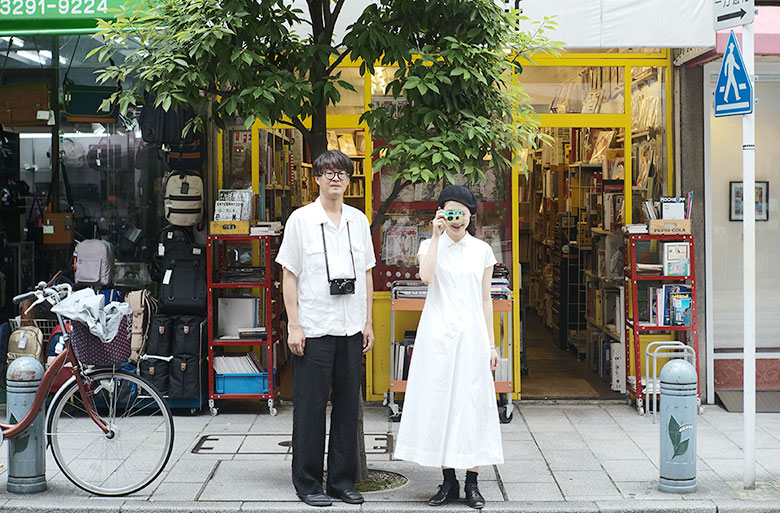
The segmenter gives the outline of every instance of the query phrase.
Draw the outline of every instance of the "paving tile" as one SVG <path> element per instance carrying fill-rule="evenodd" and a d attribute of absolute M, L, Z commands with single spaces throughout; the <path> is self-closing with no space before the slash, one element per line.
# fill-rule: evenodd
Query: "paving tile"
<path fill-rule="evenodd" d="M 598 460 L 591 451 L 562 451 L 552 450 L 550 451 L 545 451 L 544 455 L 549 467 L 553 471 L 578 470 L 603 470 Z"/>
<path fill-rule="evenodd" d="M 600 460 L 601 465 L 606 471 L 612 480 L 616 482 L 626 481 L 628 482 L 635 481 L 651 482 L 658 479 L 659 475 L 659 469 L 648 459 L 643 459 L 639 460 Z"/>
<path fill-rule="evenodd" d="M 203 486 L 203 481 L 199 482 L 172 482 L 162 483 L 154 492 L 151 496 L 151 500 L 192 501 L 196 500 L 200 491 Z"/>
<path fill-rule="evenodd" d="M 722 459 L 707 457 L 701 458 L 706 462 L 707 466 L 724 481 L 737 481 L 741 482 L 743 479 L 743 474 L 744 458 L 736 459 Z M 768 471 L 758 462 L 756 465 L 756 477 L 757 481 L 769 481 L 773 480 L 773 475 Z"/>
<path fill-rule="evenodd" d="M 528 460 L 526 461 L 510 461 L 498 466 L 499 476 L 504 484 L 513 482 L 536 483 L 553 483 L 554 480 L 547 463 L 543 460 Z"/>
<path fill-rule="evenodd" d="M 536 483 L 510 482 L 504 484 L 504 488 L 510 501 L 563 501 L 563 496 L 557 484 L 553 482 L 551 483 Z"/>
<path fill-rule="evenodd" d="M 517 460 L 543 459 L 542 453 L 534 441 L 505 441 L 503 443 L 504 461 Z"/>
<path fill-rule="evenodd" d="M 596 496 L 604 498 L 615 497 L 620 497 L 620 493 L 605 471 L 602 470 L 598 471 L 553 471 L 553 474 L 559 486 L 565 497 L 574 496 Z"/>
<path fill-rule="evenodd" d="M 637 445 L 632 442 L 616 442 L 599 440 L 597 441 L 590 440 L 586 442 L 597 459 L 623 459 L 636 460 L 645 458 L 645 454 Z"/>
<path fill-rule="evenodd" d="M 167 483 L 204 483 L 211 475 L 217 464 L 216 460 L 180 460 L 171 466 L 169 463 L 169 471 L 163 480 Z"/>
<path fill-rule="evenodd" d="M 658 480 L 656 476 L 656 480 L 628 481 L 622 481 L 616 482 L 616 486 L 624 498 L 628 500 L 660 500 L 677 501 L 682 500 L 682 495 L 663 492 L 658 489 Z"/>
<path fill-rule="evenodd" d="M 137 513 L 158 513 L 162 511 L 177 513 L 223 513 L 240 511 L 241 503 L 236 502 L 185 501 L 163 500 L 158 501 L 127 502 L 122 506 L 121 511 L 125 511 Z"/>
<path fill-rule="evenodd" d="M 558 433 L 536 433 L 533 437 L 535 441 L 543 453 L 548 450 L 561 450 L 584 451 L 590 450 L 582 438 L 575 433 L 568 434 L 564 436 Z"/>
<path fill-rule="evenodd" d="M 515 441 L 519 440 L 528 441 L 532 441 L 533 437 L 529 431 L 502 431 L 502 439 L 505 441 Z"/>
<path fill-rule="evenodd" d="M 673 501 L 657 500 L 639 500 L 619 501 L 601 500 L 596 503 L 600 513 L 623 513 L 627 511 L 641 513 L 720 513 L 719 508 L 712 501 L 694 500 L 677 500 Z"/>

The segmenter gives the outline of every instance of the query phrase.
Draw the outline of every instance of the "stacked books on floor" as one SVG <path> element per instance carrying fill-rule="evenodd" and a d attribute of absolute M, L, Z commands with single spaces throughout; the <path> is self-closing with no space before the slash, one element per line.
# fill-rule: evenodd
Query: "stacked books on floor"
<path fill-rule="evenodd" d="M 402 342 L 397 342 L 393 344 L 393 348 L 396 367 L 395 370 L 395 380 L 407 380 L 409 371 L 410 361 L 412 356 L 416 334 L 416 331 L 412 330 L 406 330 L 404 333 L 404 338 Z"/>
<path fill-rule="evenodd" d="M 491 296 L 493 300 L 501 299 L 506 300 L 511 299 L 511 292 L 509 286 L 509 270 L 502 264 L 497 264 L 494 266 L 491 284 Z"/>
<path fill-rule="evenodd" d="M 219 356 L 215 356 L 213 366 L 217 374 L 256 374 L 261 372 L 256 360 L 256 356 L 252 353 L 243 355 L 229 356 L 225 355 Z"/>
<path fill-rule="evenodd" d="M 416 280 L 397 280 L 392 283 L 391 292 L 393 298 L 418 299 L 425 299 L 427 292 L 427 286 L 422 281 Z"/>

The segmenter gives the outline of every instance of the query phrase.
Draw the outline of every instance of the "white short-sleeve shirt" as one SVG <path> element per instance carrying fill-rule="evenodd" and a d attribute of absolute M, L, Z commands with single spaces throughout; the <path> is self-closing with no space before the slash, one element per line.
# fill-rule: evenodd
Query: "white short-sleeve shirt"
<path fill-rule="evenodd" d="M 367 315 L 366 274 L 376 263 L 368 220 L 363 212 L 346 204 L 342 205 L 342 217 L 338 228 L 331 222 L 319 199 L 292 212 L 285 225 L 283 240 L 275 261 L 297 276 L 298 299 L 298 315 L 305 337 L 310 338 L 328 335 L 337 336 L 354 335 L 364 329 Z M 331 279 L 356 277 L 355 294 L 341 295 L 331 295 L 326 270 L 323 230 L 327 247 L 327 260 Z M 354 275 L 349 248 L 350 238 L 354 260 Z"/>

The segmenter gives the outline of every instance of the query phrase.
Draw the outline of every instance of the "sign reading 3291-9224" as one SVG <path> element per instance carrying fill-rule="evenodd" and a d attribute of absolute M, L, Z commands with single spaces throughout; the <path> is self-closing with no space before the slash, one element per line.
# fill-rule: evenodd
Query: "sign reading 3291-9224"
<path fill-rule="evenodd" d="M 109 11 L 117 8 L 125 0 L 0 0 L 0 16 L 17 16 L 24 18 L 104 18 L 110 16 Z"/>

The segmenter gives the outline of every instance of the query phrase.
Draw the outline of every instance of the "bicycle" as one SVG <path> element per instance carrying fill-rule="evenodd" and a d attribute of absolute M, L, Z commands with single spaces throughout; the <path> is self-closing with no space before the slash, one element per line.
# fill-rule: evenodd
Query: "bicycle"
<path fill-rule="evenodd" d="M 3 439 L 12 439 L 22 434 L 33 422 L 43 407 L 59 371 L 70 372 L 70 377 L 55 394 L 48 409 L 46 421 L 46 439 L 57 465 L 66 477 L 81 489 L 100 496 L 121 496 L 137 492 L 151 483 L 163 470 L 171 455 L 174 441 L 174 428 L 172 414 L 166 402 L 154 386 L 136 374 L 118 368 L 119 362 L 88 368 L 84 365 L 97 362 L 79 362 L 79 352 L 84 360 L 79 338 L 72 335 L 77 329 L 68 330 L 61 314 L 56 315 L 62 331 L 63 349 L 44 373 L 30 410 L 16 425 L 0 424 Z M 69 284 L 48 286 L 42 281 L 33 291 L 14 297 L 16 305 L 31 298 L 37 298 L 27 311 L 46 300 L 55 305 L 71 294 L 72 290 Z"/>

